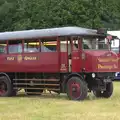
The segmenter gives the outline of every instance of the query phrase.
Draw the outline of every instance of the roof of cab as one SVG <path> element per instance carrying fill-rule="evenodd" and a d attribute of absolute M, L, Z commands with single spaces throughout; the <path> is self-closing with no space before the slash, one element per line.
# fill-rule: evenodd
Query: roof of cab
<path fill-rule="evenodd" d="M 97 34 L 97 30 L 89 29 L 78 27 L 59 27 L 57 28 L 41 29 L 26 30 L 20 31 L 3 32 L 0 32 L 0 40 L 13 40 L 17 39 L 15 40 L 22 39 L 31 39 L 31 38 L 33 39 L 38 38 L 49 37 L 64 36 L 79 35 L 86 35 L 90 36 L 88 35 L 95 36 L 97 35 L 102 36 L 99 34 Z"/>

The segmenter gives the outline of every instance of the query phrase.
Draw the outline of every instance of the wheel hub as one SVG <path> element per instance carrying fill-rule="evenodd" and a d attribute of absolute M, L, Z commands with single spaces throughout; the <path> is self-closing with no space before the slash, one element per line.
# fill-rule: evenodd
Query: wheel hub
<path fill-rule="evenodd" d="M 75 99 L 77 99 L 80 95 L 80 84 L 79 83 L 71 82 L 69 85 L 70 91 L 70 95 Z"/>
<path fill-rule="evenodd" d="M 76 92 L 80 90 L 80 86 L 78 84 L 74 83 L 72 85 L 72 92 Z"/>

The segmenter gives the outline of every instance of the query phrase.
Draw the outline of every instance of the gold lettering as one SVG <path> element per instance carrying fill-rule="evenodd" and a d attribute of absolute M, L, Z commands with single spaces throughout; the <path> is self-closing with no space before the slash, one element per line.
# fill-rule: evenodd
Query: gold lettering
<path fill-rule="evenodd" d="M 7 60 L 11 61 L 16 59 L 14 58 L 16 57 L 7 57 Z"/>
<path fill-rule="evenodd" d="M 116 58 L 98 58 L 98 61 L 101 62 L 118 62 L 119 58 L 115 59 Z"/>
<path fill-rule="evenodd" d="M 112 69 L 116 69 L 118 67 L 114 64 L 115 65 L 104 65 L 98 64 L 98 69 L 110 69 L 108 70 Z"/>
<path fill-rule="evenodd" d="M 27 56 L 26 57 L 25 55 L 24 60 L 37 60 L 37 57 Z"/>

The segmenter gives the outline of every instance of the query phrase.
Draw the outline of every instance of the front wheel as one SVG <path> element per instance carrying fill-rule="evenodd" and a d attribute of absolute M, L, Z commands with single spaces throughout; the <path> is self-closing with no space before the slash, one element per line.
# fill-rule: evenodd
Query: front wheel
<path fill-rule="evenodd" d="M 113 83 L 111 82 L 109 83 L 107 83 L 106 86 L 106 90 L 102 92 L 103 91 L 93 91 L 93 94 L 97 97 L 102 97 L 107 98 L 111 97 L 111 96 L 113 92 Z"/>
<path fill-rule="evenodd" d="M 84 100 L 87 96 L 87 92 L 88 90 L 86 82 L 84 81 L 79 77 L 72 77 L 68 80 L 67 84 L 67 88 L 66 91 L 69 98 L 69 99 L 74 100 Z"/>

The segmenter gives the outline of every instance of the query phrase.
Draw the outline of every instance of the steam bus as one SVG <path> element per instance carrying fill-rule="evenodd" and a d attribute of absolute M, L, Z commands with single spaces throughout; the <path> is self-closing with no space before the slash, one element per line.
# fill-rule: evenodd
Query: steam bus
<path fill-rule="evenodd" d="M 118 63 L 118 57 L 116 53 L 110 50 L 110 45 L 107 38 L 107 32 L 101 29 L 96 30 L 78 27 L 62 27 L 58 28 L 41 29 L 33 30 L 29 30 L 6 32 L 1 32 L 0 35 L 0 92 L 0 96 L 3 97 L 14 96 L 18 93 L 20 89 L 24 89 L 27 95 L 41 95 L 45 89 L 59 93 L 66 93 L 70 100 L 84 100 L 87 96 L 89 92 L 93 92 L 96 97 L 102 97 L 109 98 L 113 93 L 113 83 L 112 81 L 116 72 L 119 70 Z M 54 42 L 54 47 L 50 47 L 50 43 Z"/>

